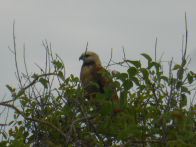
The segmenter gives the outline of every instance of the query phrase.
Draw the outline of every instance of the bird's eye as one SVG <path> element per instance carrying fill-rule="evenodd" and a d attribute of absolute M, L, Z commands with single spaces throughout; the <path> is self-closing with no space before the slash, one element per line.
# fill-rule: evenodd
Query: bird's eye
<path fill-rule="evenodd" d="M 85 58 L 89 57 L 91 55 L 85 55 Z"/>

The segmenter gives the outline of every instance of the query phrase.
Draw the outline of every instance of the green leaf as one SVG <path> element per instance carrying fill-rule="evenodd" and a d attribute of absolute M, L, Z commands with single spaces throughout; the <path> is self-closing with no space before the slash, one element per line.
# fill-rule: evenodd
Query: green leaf
<path fill-rule="evenodd" d="M 168 83 L 168 77 L 164 76 L 160 76 L 160 80 L 161 79 Z"/>
<path fill-rule="evenodd" d="M 130 77 L 131 82 L 132 80 L 138 87 L 140 84 L 138 78 L 134 77 Z"/>
<path fill-rule="evenodd" d="M 148 62 L 148 69 L 151 69 L 153 67 L 153 63 L 152 62 Z"/>
<path fill-rule="evenodd" d="M 58 70 L 63 68 L 64 67 L 62 63 L 61 62 L 57 60 L 53 60 L 52 62 L 57 69 Z"/>
<path fill-rule="evenodd" d="M 129 77 L 131 77 L 135 76 L 138 72 L 138 70 L 134 67 L 130 67 L 128 70 Z"/>
<path fill-rule="evenodd" d="M 21 89 L 17 94 L 15 98 L 17 98 L 23 95 L 25 91 L 24 89 Z"/>
<path fill-rule="evenodd" d="M 126 106 L 127 102 L 127 92 L 126 91 L 122 91 L 120 94 L 120 103 L 122 106 Z"/>
<path fill-rule="evenodd" d="M 187 105 L 187 98 L 185 94 L 181 94 L 181 98 L 180 103 L 181 107 L 183 107 Z"/>
<path fill-rule="evenodd" d="M 193 81 L 193 77 L 189 72 L 187 76 L 187 78 L 190 85 Z"/>
<path fill-rule="evenodd" d="M 128 78 L 128 74 L 126 73 L 119 73 L 115 75 L 116 78 L 122 80 L 123 81 L 127 79 Z"/>
<path fill-rule="evenodd" d="M 152 59 L 148 54 L 144 53 L 140 54 L 149 61 L 147 62 L 151 62 L 152 60 Z"/>
<path fill-rule="evenodd" d="M 17 121 L 18 125 L 20 125 L 24 122 L 21 121 Z"/>
<path fill-rule="evenodd" d="M 1 131 L 1 133 L 6 140 L 8 137 L 6 132 L 5 131 Z"/>
<path fill-rule="evenodd" d="M 180 81 L 178 81 L 176 85 L 176 89 L 179 90 L 179 89 L 182 85 L 182 82 Z"/>
<path fill-rule="evenodd" d="M 126 91 L 133 87 L 133 85 L 132 81 L 128 80 L 126 80 L 123 82 L 123 86 Z"/>
<path fill-rule="evenodd" d="M 48 80 L 44 79 L 45 78 L 40 78 L 39 81 L 44 87 L 44 88 L 48 88 Z"/>
<path fill-rule="evenodd" d="M 182 92 L 189 93 L 190 95 L 190 92 L 187 87 L 183 86 L 182 85 L 182 90 L 181 88 Z"/>
<path fill-rule="evenodd" d="M 34 73 L 31 77 L 35 79 L 36 77 L 37 79 L 39 75 Z"/>
<path fill-rule="evenodd" d="M 90 80 L 89 85 L 94 87 L 99 88 L 99 87 L 98 83 L 91 81 Z"/>
<path fill-rule="evenodd" d="M 7 147 L 7 145 L 8 141 L 1 141 L 0 144 L 1 147 Z"/>
<path fill-rule="evenodd" d="M 26 105 L 28 101 L 22 100 L 20 101 L 24 108 L 25 105 L 26 107 Z"/>
<path fill-rule="evenodd" d="M 6 86 L 9 90 L 11 92 L 15 92 L 15 88 L 13 88 L 9 85 L 6 85 Z"/>
<path fill-rule="evenodd" d="M 62 71 L 60 71 L 59 70 L 58 75 L 62 80 L 64 80 L 64 75 Z"/>
<path fill-rule="evenodd" d="M 180 68 L 181 66 L 179 64 L 175 64 L 177 65 L 174 65 L 173 70 L 176 70 Z"/>
<path fill-rule="evenodd" d="M 15 122 L 13 121 L 12 121 L 8 123 L 10 124 L 8 125 L 10 125 Z"/>
<path fill-rule="evenodd" d="M 141 62 L 138 60 L 139 61 L 135 60 L 137 61 L 131 60 L 126 60 L 126 62 L 130 63 L 136 67 L 139 68 L 141 67 Z"/>
<path fill-rule="evenodd" d="M 155 62 L 151 62 L 152 66 L 154 66 L 157 72 L 159 72 L 161 65 L 159 63 Z"/>
<path fill-rule="evenodd" d="M 119 89 L 120 87 L 120 82 L 116 81 L 114 81 L 113 84 L 115 88 Z"/>
<path fill-rule="evenodd" d="M 69 79 L 73 82 L 78 82 L 79 80 L 79 78 L 74 76 L 72 73 L 70 76 L 71 79 Z"/>
<path fill-rule="evenodd" d="M 112 104 L 105 101 L 106 102 L 102 103 L 100 110 L 99 110 L 102 115 L 104 116 L 110 113 L 111 113 L 112 109 Z"/>
<path fill-rule="evenodd" d="M 71 145 L 73 144 L 69 144 L 68 147 L 75 147 Z"/>
<path fill-rule="evenodd" d="M 147 69 L 143 68 L 142 67 L 140 71 L 142 72 L 142 73 L 145 80 L 147 80 L 149 76 L 149 73 Z"/>

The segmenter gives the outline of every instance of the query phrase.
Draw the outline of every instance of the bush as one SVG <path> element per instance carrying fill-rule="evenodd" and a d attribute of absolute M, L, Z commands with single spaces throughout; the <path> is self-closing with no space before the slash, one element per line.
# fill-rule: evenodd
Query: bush
<path fill-rule="evenodd" d="M 196 144 L 195 121 L 195 111 L 196 105 L 188 105 L 187 102 L 192 91 L 191 89 L 196 77 L 195 73 L 187 69 L 186 59 L 183 58 L 182 63 L 174 65 L 170 64 L 170 72 L 169 76 L 164 75 L 161 63 L 152 60 L 150 56 L 143 53 L 142 56 L 147 60 L 147 66 L 143 67 L 140 61 L 136 61 L 125 59 L 122 63 L 127 65 L 127 72 L 121 73 L 114 73 L 109 75 L 113 82 L 111 86 L 117 89 L 119 96 L 119 101 L 111 101 L 112 90 L 109 86 L 104 94 L 97 94 L 96 98 L 88 101 L 85 97 L 78 78 L 73 75 L 65 78 L 64 65 L 58 56 L 50 61 L 46 68 L 41 69 L 39 73 L 34 73 L 32 76 L 27 73 L 19 80 L 21 87 L 17 89 L 7 85 L 12 95 L 11 101 L 1 102 L 0 104 L 15 109 L 14 120 L 9 123 L 11 128 L 1 144 L 12 146 L 18 145 L 23 146 L 80 146 L 129 146 L 133 145 L 156 146 L 192 146 Z M 114 108 L 121 111 L 116 113 L 112 112 Z M 51 55 L 47 45 L 46 43 L 47 54 Z M 14 101 L 19 107 L 10 103 Z"/>
<path fill-rule="evenodd" d="M 47 42 L 43 42 L 46 52 L 46 64 L 44 68 L 40 68 L 40 73 L 29 74 L 25 65 L 26 73 L 20 74 L 16 61 L 17 76 L 19 84 L 19 88 L 7 85 L 12 97 L 10 100 L 0 102 L 0 106 L 4 106 L 15 109 L 14 118 L 9 124 L 10 128 L 8 133 L 3 132 L 4 140 L 0 142 L 0 146 L 56 146 L 66 146 L 70 147 L 79 146 L 150 146 L 180 146 L 187 147 L 196 145 L 196 107 L 191 98 L 196 92 L 194 87 L 196 75 L 193 71 L 188 70 L 186 54 L 186 44 L 183 54 L 181 64 L 173 64 L 173 60 L 169 62 L 169 73 L 168 77 L 163 70 L 162 62 L 153 61 L 151 57 L 146 53 L 141 54 L 146 60 L 147 66 L 143 66 L 139 60 L 131 60 L 124 58 L 124 61 L 115 64 L 122 66 L 126 66 L 127 72 L 116 72 L 108 75 L 112 82 L 109 87 L 105 89 L 105 93 L 98 93 L 94 99 L 87 99 L 83 90 L 80 84 L 79 78 L 72 75 L 65 77 L 65 72 L 64 65 L 59 56 L 52 54 L 50 46 Z M 113 88 L 115 87 L 119 96 L 119 100 L 115 101 L 111 100 Z M 16 49 L 14 44 L 14 54 L 16 58 Z M 112 65 L 109 62 L 108 66 Z"/>

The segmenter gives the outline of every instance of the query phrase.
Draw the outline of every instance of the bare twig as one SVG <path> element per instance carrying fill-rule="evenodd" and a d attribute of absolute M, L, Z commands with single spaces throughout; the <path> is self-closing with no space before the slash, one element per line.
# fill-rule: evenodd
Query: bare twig
<path fill-rule="evenodd" d="M 113 62 L 108 66 L 120 65 L 118 66 L 126 67 L 130 67 L 123 64 L 128 62 L 124 61 L 118 62 L 112 61 L 110 62 Z"/>
<path fill-rule="evenodd" d="M 18 65 L 17 56 L 16 43 L 15 30 L 15 20 L 13 23 L 13 42 L 14 48 L 13 46 L 14 50 L 15 63 L 16 71 L 17 78 L 19 81 L 20 86 L 22 89 L 22 83 L 21 79 Z"/>
<path fill-rule="evenodd" d="M 66 138 L 66 134 L 60 129 L 51 123 L 47 121 L 34 118 L 29 117 L 27 116 L 15 106 L 11 104 L 5 103 L 0 102 L 0 105 L 8 107 L 13 109 L 19 114 L 22 116 L 23 116 L 24 119 L 36 122 L 43 124 L 45 124 L 56 130 L 58 132 L 63 136 Z"/>
<path fill-rule="evenodd" d="M 186 57 L 187 48 L 188 42 L 188 33 L 187 20 L 186 11 L 185 13 L 185 25 L 186 33 L 185 40 L 186 38 L 185 43 L 185 48 L 184 57 Z"/>
<path fill-rule="evenodd" d="M 95 134 L 100 141 L 102 141 L 102 143 L 104 143 L 104 139 L 98 134 L 96 129 L 94 125 L 88 118 L 88 117 L 85 112 L 83 107 L 82 106 L 81 104 L 80 107 L 80 108 L 83 115 L 86 121 L 93 130 Z"/>
<path fill-rule="evenodd" d="M 86 45 L 85 55 L 86 55 L 88 48 L 88 41 Z"/>
<path fill-rule="evenodd" d="M 65 80 L 65 76 L 66 72 L 64 63 L 61 57 L 57 54 L 56 53 L 56 57 L 60 60 L 63 65 L 64 78 Z"/>
<path fill-rule="evenodd" d="M 130 66 L 127 61 L 126 55 L 124 47 L 122 48 L 123 50 L 123 60 L 127 65 L 129 68 Z"/>
<path fill-rule="evenodd" d="M 22 88 L 22 90 L 26 90 L 27 89 L 36 83 L 37 80 L 41 77 L 43 77 L 53 75 L 58 75 L 55 73 L 45 73 L 47 74 L 43 74 L 39 75 L 36 77 L 34 79 L 30 84 Z"/>
<path fill-rule="evenodd" d="M 156 36 L 155 45 L 155 63 L 157 59 L 157 40 L 158 40 Z"/>
<path fill-rule="evenodd" d="M 110 60 L 109 61 L 106 67 L 106 70 L 108 68 L 112 60 L 113 52 L 113 48 L 111 48 Z"/>
<path fill-rule="evenodd" d="M 26 50 L 25 45 L 24 43 L 23 50 L 23 58 L 24 62 L 25 70 L 27 77 L 28 81 L 30 82 L 29 74 L 27 66 L 26 57 Z"/>
<path fill-rule="evenodd" d="M 66 136 L 67 140 L 66 139 L 67 146 L 69 144 L 70 138 L 71 133 L 72 135 L 72 131 L 73 129 L 75 124 L 79 122 L 84 120 L 94 118 L 90 116 L 89 117 L 85 116 L 80 118 L 79 118 L 73 121 L 72 122 L 70 126 L 70 128 L 68 132 L 67 133 L 67 138 Z"/>
<path fill-rule="evenodd" d="M 168 113 L 170 109 L 170 105 L 173 94 L 174 90 L 173 92 L 174 88 L 174 86 L 175 84 L 173 80 L 172 67 L 173 57 L 169 64 L 169 75 L 170 87 L 170 91 L 168 97 L 167 104 L 166 113 Z"/>
<path fill-rule="evenodd" d="M 133 141 L 128 141 L 127 143 L 119 145 L 117 145 L 117 147 L 121 147 L 134 146 L 136 144 L 145 144 L 146 143 L 157 144 L 164 143 L 162 141 L 158 140 L 131 140 Z"/>

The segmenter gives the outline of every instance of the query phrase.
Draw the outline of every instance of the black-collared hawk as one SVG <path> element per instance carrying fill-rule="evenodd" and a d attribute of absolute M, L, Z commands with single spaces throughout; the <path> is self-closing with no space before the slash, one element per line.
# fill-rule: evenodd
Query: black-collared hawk
<path fill-rule="evenodd" d="M 83 53 L 82 54 L 79 59 L 79 60 L 83 60 L 83 64 L 81 68 L 80 76 L 81 84 L 83 88 L 87 93 L 88 97 L 92 97 L 96 96 L 97 93 L 104 93 L 104 89 L 108 87 L 110 81 L 109 80 L 107 76 L 108 72 L 105 68 L 103 68 L 99 57 L 96 53 L 88 51 Z M 113 89 L 113 100 L 118 100 L 116 89 Z"/>

